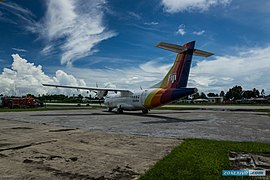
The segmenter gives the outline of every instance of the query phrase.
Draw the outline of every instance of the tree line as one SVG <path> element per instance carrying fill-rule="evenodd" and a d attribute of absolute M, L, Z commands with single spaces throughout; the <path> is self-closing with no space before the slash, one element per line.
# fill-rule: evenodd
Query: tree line
<path fill-rule="evenodd" d="M 244 98 L 245 99 L 255 98 L 266 97 L 264 88 L 263 90 L 262 88 L 261 93 L 258 89 L 254 88 L 251 90 L 242 90 L 244 89 L 240 86 L 237 86 L 237 85 L 229 89 L 226 93 L 223 91 L 222 90 L 219 94 L 217 93 L 213 93 L 211 92 L 206 95 L 204 92 L 198 93 L 198 92 L 192 95 L 192 98 L 195 99 L 205 99 L 208 97 L 223 97 L 225 101 L 226 100 L 239 100 Z"/>

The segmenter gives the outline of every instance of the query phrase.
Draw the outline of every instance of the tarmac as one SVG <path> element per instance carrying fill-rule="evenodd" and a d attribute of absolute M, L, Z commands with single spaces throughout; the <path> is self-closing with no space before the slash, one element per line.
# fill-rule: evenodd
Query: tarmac
<path fill-rule="evenodd" d="M 101 109 L 96 109 L 90 110 L 87 109 L 83 110 L 77 110 L 39 111 L 34 111 L 11 113 L 1 113 L 1 118 L 10 120 L 34 123 L 40 123 L 61 126 L 69 128 L 77 128 L 88 131 L 92 131 L 113 132 L 123 134 L 127 134 L 140 135 L 154 137 L 177 138 L 183 139 L 188 138 L 201 138 L 236 141 L 247 141 L 270 142 L 270 117 L 265 113 L 261 112 L 226 110 L 214 109 L 216 110 L 189 110 L 185 111 L 169 110 L 153 110 L 148 113 L 150 114 L 143 114 L 139 111 L 131 112 L 126 112 L 123 114 L 118 114 L 114 112 L 106 112 Z"/>
<path fill-rule="evenodd" d="M 173 148 L 182 142 L 183 140 L 167 138 L 161 138 L 133 135 L 127 135 L 107 132 L 95 131 L 85 131 L 74 128 L 68 128 L 52 125 L 48 125 L 44 123 L 31 123 L 19 121 L 8 120 L 0 117 L 0 180 L 10 179 L 14 180 L 28 179 L 38 179 L 45 180 L 50 179 L 54 180 L 65 179 L 80 179 L 121 180 L 136 179 L 159 160 L 169 153 Z"/>
<path fill-rule="evenodd" d="M 186 138 L 201 138 L 236 141 L 245 141 L 270 142 L 270 117 L 265 113 L 231 109 L 216 109 L 206 110 L 152 110 L 146 115 L 139 112 L 126 112 L 123 114 L 119 114 L 112 112 L 106 112 L 102 109 L 65 110 L 49 111 L 37 111 L 13 112 L 0 113 L 0 175 L 1 179 L 136 179 L 179 144 Z"/>

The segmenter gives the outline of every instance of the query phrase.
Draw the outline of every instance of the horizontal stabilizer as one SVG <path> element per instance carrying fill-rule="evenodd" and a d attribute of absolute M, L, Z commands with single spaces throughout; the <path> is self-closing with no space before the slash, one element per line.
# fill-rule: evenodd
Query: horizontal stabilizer
<path fill-rule="evenodd" d="M 195 48 L 193 54 L 197 56 L 209 57 L 210 56 L 215 55 L 213 53 L 200 50 L 196 49 Z"/>
<path fill-rule="evenodd" d="M 184 52 L 189 49 L 187 47 L 174 44 L 167 43 L 163 42 L 160 42 L 156 47 L 171 51 L 177 53 L 181 54 L 182 53 Z M 196 49 L 194 49 L 193 55 L 199 56 L 208 57 L 215 54 L 213 54 L 213 53 L 200 50 Z"/>
<path fill-rule="evenodd" d="M 181 53 L 187 50 L 187 47 L 174 44 L 164 43 L 166 42 L 161 42 L 157 45 L 156 46 L 156 47 L 171 51 L 175 52 L 176 53 Z"/>

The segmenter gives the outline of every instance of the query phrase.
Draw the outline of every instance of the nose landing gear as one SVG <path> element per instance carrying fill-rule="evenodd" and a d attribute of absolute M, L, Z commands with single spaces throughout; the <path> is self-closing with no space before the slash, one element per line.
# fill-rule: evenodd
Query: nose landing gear
<path fill-rule="evenodd" d="M 123 113 L 123 109 L 121 108 L 117 108 L 117 112 L 118 114 L 122 114 Z"/>

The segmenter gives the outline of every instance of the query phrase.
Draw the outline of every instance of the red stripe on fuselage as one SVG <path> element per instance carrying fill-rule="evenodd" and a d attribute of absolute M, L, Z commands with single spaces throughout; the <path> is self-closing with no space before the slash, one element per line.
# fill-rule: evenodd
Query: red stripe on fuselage
<path fill-rule="evenodd" d="M 161 98 L 163 95 L 163 93 L 165 89 L 162 89 L 158 91 L 154 96 L 151 101 L 151 107 L 156 107 L 161 105 Z"/>
<path fill-rule="evenodd" d="M 151 102 L 151 107 L 157 107 L 161 105 L 166 104 L 172 101 L 173 100 L 172 97 L 173 90 L 176 90 L 174 89 L 168 88 L 170 89 L 162 89 L 158 91 L 152 99 Z"/>

